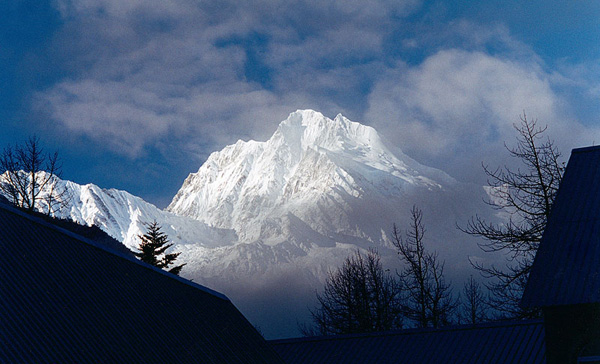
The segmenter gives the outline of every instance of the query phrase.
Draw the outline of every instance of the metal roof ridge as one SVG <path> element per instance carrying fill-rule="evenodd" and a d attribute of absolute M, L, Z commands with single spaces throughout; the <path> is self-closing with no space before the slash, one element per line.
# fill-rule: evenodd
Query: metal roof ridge
<path fill-rule="evenodd" d="M 104 245 L 98 243 L 90 239 L 54 224 L 39 217 L 35 216 L 7 203 L 0 202 L 0 208 L 24 218 L 28 219 L 34 223 L 38 224 L 80 241 L 95 248 L 102 250 L 117 257 L 151 270 L 176 280 L 182 283 L 203 291 L 226 301 L 230 301 L 228 297 L 221 293 L 171 273 L 159 268 L 143 262 L 137 259 L 122 253 Z"/>
<path fill-rule="evenodd" d="M 495 321 L 475 324 L 454 325 L 437 328 L 412 328 L 383 331 L 350 334 L 330 335 L 317 336 L 267 340 L 272 344 L 281 344 L 297 342 L 326 341 L 342 340 L 371 337 L 408 335 L 412 334 L 444 332 L 451 331 L 462 331 L 484 329 L 488 329 L 500 327 L 510 327 L 543 324 L 543 319 L 531 319 L 527 320 Z"/>

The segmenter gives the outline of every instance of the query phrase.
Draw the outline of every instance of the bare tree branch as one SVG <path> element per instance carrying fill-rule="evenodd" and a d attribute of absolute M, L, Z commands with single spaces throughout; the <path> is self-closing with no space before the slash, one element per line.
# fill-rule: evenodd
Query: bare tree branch
<path fill-rule="evenodd" d="M 384 271 L 380 261 L 380 257 L 375 250 L 370 250 L 365 257 L 358 251 L 353 255 L 347 258 L 342 266 L 335 271 L 330 270 L 323 292 L 317 293 L 318 307 L 311 312 L 315 326 L 310 327 L 299 325 L 301 331 L 307 335 L 313 335 L 317 333 L 322 335 L 382 331 L 401 327 L 402 322 L 400 312 L 400 287 L 388 272 Z"/>
<path fill-rule="evenodd" d="M 437 252 L 426 252 L 423 241 L 425 230 L 422 220 L 422 211 L 414 205 L 411 211 L 411 222 L 404 239 L 394 224 L 392 235 L 392 241 L 398 251 L 400 258 L 406 265 L 405 269 L 398 274 L 404 288 L 405 296 L 402 306 L 404 315 L 413 321 L 419 327 L 432 327 L 436 328 L 450 324 L 452 316 L 458 304 L 453 296 L 450 284 L 445 281 L 444 274 L 444 262 L 439 262 Z"/>
<path fill-rule="evenodd" d="M 537 127 L 537 120 L 529 120 L 524 114 L 520 119 L 520 123 L 513 126 L 517 132 L 517 145 L 514 149 L 504 145 L 510 156 L 522 163 L 523 167 L 516 170 L 506 167 L 493 170 L 483 164 L 483 169 L 487 175 L 492 197 L 487 203 L 493 208 L 507 213 L 510 217 L 506 223 L 496 224 L 488 222 L 476 215 L 467 223 L 466 227 L 458 227 L 464 232 L 484 239 L 479 245 L 482 250 L 488 252 L 504 252 L 508 254 L 508 260 L 505 268 L 487 267 L 471 262 L 482 275 L 492 279 L 485 285 L 491 290 L 490 304 L 499 314 L 501 318 L 526 318 L 539 316 L 539 310 L 522 310 L 518 305 L 536 252 L 542 237 L 565 167 L 560 161 L 560 154 L 552 141 L 544 137 L 547 127 Z"/>
<path fill-rule="evenodd" d="M 0 168 L 3 172 L 0 176 L 0 191 L 10 199 L 16 206 L 32 211 L 36 210 L 50 215 L 54 215 L 69 202 L 70 198 L 65 188 L 58 183 L 62 171 L 60 161 L 57 152 L 45 154 L 38 137 L 32 136 L 23 144 L 5 148 L 0 157 Z"/>
<path fill-rule="evenodd" d="M 479 283 L 471 276 L 468 282 L 464 284 L 462 297 L 460 319 L 466 323 L 473 324 L 484 322 L 487 320 L 487 301 L 485 296 Z"/>

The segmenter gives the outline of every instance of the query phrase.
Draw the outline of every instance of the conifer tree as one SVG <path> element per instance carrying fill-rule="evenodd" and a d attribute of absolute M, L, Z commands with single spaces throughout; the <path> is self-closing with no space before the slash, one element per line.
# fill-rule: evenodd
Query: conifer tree
<path fill-rule="evenodd" d="M 144 262 L 162 269 L 169 268 L 181 253 L 173 253 L 165 254 L 166 250 L 174 244 L 169 243 L 168 236 L 161 231 L 161 227 L 155 220 L 151 223 L 146 225 L 147 226 L 147 230 L 146 234 L 137 236 L 141 239 L 141 243 L 138 246 L 138 252 L 133 252 L 137 257 Z M 185 264 L 171 267 L 168 271 L 173 274 L 178 275 Z"/>

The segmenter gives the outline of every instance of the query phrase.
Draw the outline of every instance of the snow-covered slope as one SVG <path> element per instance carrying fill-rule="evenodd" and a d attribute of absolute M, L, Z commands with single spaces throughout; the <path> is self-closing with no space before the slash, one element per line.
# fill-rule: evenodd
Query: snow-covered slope
<path fill-rule="evenodd" d="M 175 243 L 183 245 L 192 244 L 199 247 L 212 248 L 216 244 L 223 245 L 230 244 L 235 240 L 235 236 L 232 232 L 211 228 L 199 221 L 178 216 L 159 209 L 153 205 L 127 192 L 114 189 L 103 189 L 92 184 L 80 185 L 67 181 L 65 185 L 71 196 L 70 204 L 60 212 L 61 215 L 70 217 L 77 222 L 98 226 L 131 249 L 135 248 L 139 244 L 138 235 L 146 230 L 145 224 L 156 220 L 160 223 L 164 231 Z"/>

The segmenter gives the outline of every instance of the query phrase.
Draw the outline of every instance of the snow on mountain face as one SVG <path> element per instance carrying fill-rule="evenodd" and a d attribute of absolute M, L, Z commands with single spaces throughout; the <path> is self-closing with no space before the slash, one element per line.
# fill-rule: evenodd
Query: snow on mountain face
<path fill-rule="evenodd" d="M 160 223 L 165 233 L 177 244 L 192 244 L 202 247 L 213 247 L 215 240 L 225 243 L 236 238 L 234 234 L 211 228 L 198 221 L 180 217 L 161 210 L 149 203 L 124 191 L 112 189 L 106 190 L 92 184 L 83 186 L 70 182 L 66 182 L 67 188 L 70 192 L 72 198 L 67 208 L 61 211 L 61 215 L 67 216 L 80 223 L 96 225 L 115 238 L 121 241 L 130 249 L 134 249 L 139 243 L 138 236 L 146 231 L 146 224 L 156 220 Z"/>
<path fill-rule="evenodd" d="M 241 241 L 250 242 L 260 240 L 275 244 L 287 238 L 282 232 L 296 222 L 307 225 L 311 229 L 328 237 L 340 232 L 365 238 L 356 222 L 348 220 L 352 200 L 359 200 L 366 196 L 380 195 L 384 198 L 391 196 L 401 197 L 407 189 L 422 188 L 439 191 L 443 186 L 427 177 L 427 169 L 418 170 L 418 164 L 403 155 L 401 161 L 386 148 L 373 128 L 350 121 L 341 115 L 332 120 L 315 111 L 306 110 L 293 113 L 281 123 L 272 137 L 266 142 L 242 141 L 212 154 L 198 172 L 190 175 L 167 209 L 175 214 L 199 220 L 215 227 L 235 230 Z M 371 239 L 380 240 L 381 234 L 377 235 Z"/>
<path fill-rule="evenodd" d="M 181 245 L 192 244 L 198 248 L 213 248 L 216 242 L 221 246 L 233 244 L 236 239 L 234 232 L 209 227 L 200 221 L 178 216 L 162 210 L 127 192 L 114 189 L 103 189 L 93 184 L 81 185 L 70 181 L 66 181 L 55 178 L 52 188 L 56 191 L 61 191 L 64 206 L 53 212 L 58 218 L 69 218 L 78 223 L 86 225 L 96 225 L 112 237 L 120 241 L 130 249 L 135 249 L 139 243 L 138 235 L 143 234 L 146 230 L 146 224 L 155 220 L 159 222 L 164 230 L 175 243 Z M 41 191 L 37 199 L 41 211 L 47 212 L 46 202 L 49 188 Z M 42 178 L 46 172 L 38 172 Z"/>

